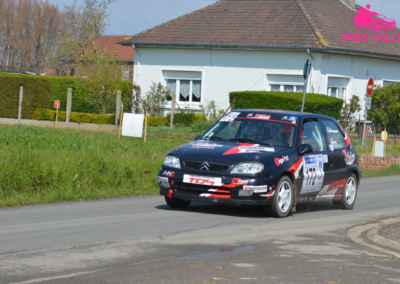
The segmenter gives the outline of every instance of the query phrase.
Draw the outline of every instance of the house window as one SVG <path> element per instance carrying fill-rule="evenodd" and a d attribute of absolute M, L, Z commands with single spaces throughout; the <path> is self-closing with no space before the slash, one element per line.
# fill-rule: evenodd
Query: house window
<path fill-rule="evenodd" d="M 120 79 L 125 80 L 129 80 L 129 66 L 127 65 L 123 66 L 122 64 L 122 78 Z"/>
<path fill-rule="evenodd" d="M 200 102 L 201 100 L 201 80 L 174 79 L 166 79 L 166 87 L 171 90 L 171 97 L 167 97 L 167 101 L 171 101 L 172 99 L 172 93 L 178 94 L 177 95 L 177 100 L 181 102 Z"/>
<path fill-rule="evenodd" d="M 340 77 L 328 77 L 328 84 L 327 95 L 333 97 L 338 98 L 344 100 L 346 99 L 346 89 L 350 81 L 350 78 Z"/>
<path fill-rule="evenodd" d="M 276 92 L 281 92 L 279 91 L 288 92 L 299 92 L 303 93 L 304 89 L 304 86 L 302 85 L 286 85 L 271 84 L 270 86 L 270 90 Z"/>
<path fill-rule="evenodd" d="M 346 92 L 346 88 L 342 87 L 328 87 L 328 96 L 334 97 L 337 98 L 344 99 L 345 97 Z"/>

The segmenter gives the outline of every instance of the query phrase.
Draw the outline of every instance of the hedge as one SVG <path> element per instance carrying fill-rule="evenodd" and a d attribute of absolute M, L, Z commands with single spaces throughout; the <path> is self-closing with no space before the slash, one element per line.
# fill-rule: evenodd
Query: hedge
<path fill-rule="evenodd" d="M 175 125 L 179 125 L 187 127 L 192 126 L 195 121 L 196 117 L 195 113 L 189 112 L 183 112 L 179 113 L 175 113 L 174 116 L 173 124 Z M 170 113 L 168 113 L 167 116 L 167 120 L 170 121 Z"/>
<path fill-rule="evenodd" d="M 150 126 L 156 126 L 154 127 L 161 126 L 170 126 L 169 120 L 165 117 L 148 117 L 147 120 L 147 125 Z M 145 119 L 144 122 L 142 123 L 145 123 Z"/>
<path fill-rule="evenodd" d="M 70 122 L 84 123 L 105 124 L 115 124 L 115 115 L 101 115 L 97 114 L 85 113 L 71 112 L 70 117 Z M 56 115 L 56 111 L 47 109 L 37 109 L 32 116 L 31 119 L 38 120 L 46 120 L 55 121 Z M 65 121 L 66 117 L 66 111 L 58 111 L 58 121 Z"/>
<path fill-rule="evenodd" d="M 278 92 L 256 91 L 242 91 L 240 92 L 231 92 L 229 95 L 231 104 L 233 102 L 233 98 L 235 98 L 234 109 L 269 109 L 293 111 L 301 111 L 302 102 L 304 94 L 291 92 Z M 306 94 L 306 99 L 304 108 L 304 112 L 327 115 L 336 119 L 340 119 L 340 113 L 343 106 L 343 100 L 324 95 L 308 93 L 310 94 Z"/>
<path fill-rule="evenodd" d="M 47 108 L 50 99 L 51 85 L 50 81 L 42 77 L 38 77 L 30 75 L 16 76 L 17 75 L 6 76 L 0 75 L 0 117 L 13 118 L 17 118 L 18 116 L 19 100 L 20 86 L 23 86 L 22 119 L 30 119 L 34 112 L 38 108 Z"/>
<path fill-rule="evenodd" d="M 67 92 L 68 88 L 72 88 L 72 106 L 71 111 L 76 112 L 99 113 L 99 111 L 97 107 L 89 104 L 85 98 L 86 94 L 84 89 L 82 88 L 80 80 L 82 80 L 81 78 L 66 76 L 46 76 L 51 82 L 52 87 L 51 98 L 49 104 L 49 109 L 53 109 L 54 100 L 60 100 L 61 105 L 60 110 L 65 111 L 66 109 L 67 96 Z M 121 81 L 119 85 L 119 89 L 122 94 L 122 100 L 124 108 L 124 111 L 129 111 L 131 103 L 132 93 L 132 82 L 128 81 Z M 116 108 L 115 101 L 113 101 L 113 104 L 109 106 L 108 113 L 114 113 Z"/>

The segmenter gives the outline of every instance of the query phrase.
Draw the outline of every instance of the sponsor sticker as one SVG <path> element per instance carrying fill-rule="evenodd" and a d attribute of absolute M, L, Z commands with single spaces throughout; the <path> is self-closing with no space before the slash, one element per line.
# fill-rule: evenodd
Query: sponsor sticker
<path fill-rule="evenodd" d="M 345 157 L 345 162 L 347 165 L 351 165 L 353 164 L 355 160 L 355 156 L 354 153 L 350 152 L 346 152 Z"/>
<path fill-rule="evenodd" d="M 158 180 L 159 184 L 161 182 L 168 182 L 168 178 L 166 177 L 162 177 L 158 176 Z"/>
<path fill-rule="evenodd" d="M 330 138 L 330 144 L 332 145 L 336 145 L 337 144 L 337 140 L 336 142 L 333 138 Z"/>
<path fill-rule="evenodd" d="M 253 144 L 255 145 L 243 146 L 237 146 L 225 152 L 223 155 L 227 155 L 243 153 L 251 153 L 270 152 L 275 152 L 275 149 L 273 148 L 260 146 L 259 144 Z"/>
<path fill-rule="evenodd" d="M 174 177 L 175 176 L 175 172 L 169 171 L 164 171 L 163 175 L 167 176 L 168 177 Z"/>
<path fill-rule="evenodd" d="M 195 143 L 192 143 L 190 148 L 201 149 L 215 149 L 216 147 L 220 147 L 224 146 L 219 144 L 213 143 L 204 142 L 198 143 L 199 142 Z"/>
<path fill-rule="evenodd" d="M 255 117 L 261 119 L 269 120 L 271 117 L 270 115 L 262 114 L 256 114 Z"/>
<path fill-rule="evenodd" d="M 327 155 L 323 155 L 323 159 L 324 163 L 328 163 L 328 156 Z"/>
<path fill-rule="evenodd" d="M 261 193 L 266 192 L 268 191 L 268 187 L 267 185 L 263 185 L 261 186 L 243 186 L 243 189 L 246 190 L 251 190 L 255 193 Z"/>
<path fill-rule="evenodd" d="M 253 116 L 253 113 L 251 113 L 247 115 L 248 118 Z"/>
<path fill-rule="evenodd" d="M 289 119 L 291 121 L 295 123 L 296 123 L 296 122 L 298 118 L 293 116 L 290 116 Z"/>
<path fill-rule="evenodd" d="M 339 131 L 338 130 L 334 130 L 329 127 L 327 127 L 327 133 L 339 133 Z"/>
<path fill-rule="evenodd" d="M 278 166 L 282 165 L 285 161 L 289 161 L 289 157 L 287 155 L 285 156 L 282 155 L 282 158 L 277 158 L 277 156 L 274 160 L 275 164 Z"/>
<path fill-rule="evenodd" d="M 221 186 L 222 184 L 222 178 L 218 177 L 210 177 L 206 176 L 190 175 L 184 174 L 183 178 L 183 182 L 185 183 L 196 184 L 206 185 L 217 186 Z"/>
<path fill-rule="evenodd" d="M 239 178 L 233 178 L 232 180 L 232 184 L 239 185 L 248 184 L 249 180 L 243 180 Z"/>
<path fill-rule="evenodd" d="M 221 117 L 220 121 L 227 122 L 232 122 L 239 114 L 240 116 L 240 112 L 231 112 L 229 113 L 222 118 Z"/>
<path fill-rule="evenodd" d="M 320 155 L 312 155 L 305 157 L 305 163 L 303 171 L 304 175 L 303 185 L 302 186 L 301 193 L 306 193 L 320 191 L 323 183 L 325 173 L 323 167 L 323 161 L 324 159 L 322 154 Z"/>

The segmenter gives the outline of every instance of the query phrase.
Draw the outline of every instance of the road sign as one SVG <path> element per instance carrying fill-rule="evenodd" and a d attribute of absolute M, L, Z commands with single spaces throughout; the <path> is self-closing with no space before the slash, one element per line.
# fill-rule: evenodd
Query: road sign
<path fill-rule="evenodd" d="M 366 108 L 371 108 L 371 97 L 366 97 Z"/>
<path fill-rule="evenodd" d="M 370 97 L 371 96 L 374 89 L 374 80 L 371 78 L 369 78 L 367 86 L 367 95 Z"/>
<path fill-rule="evenodd" d="M 305 64 L 303 70 L 303 75 L 305 80 L 310 73 L 311 69 L 311 64 L 309 63 L 310 61 L 308 58 Z"/>
<path fill-rule="evenodd" d="M 59 109 L 60 107 L 60 101 L 59 100 L 55 100 L 54 103 L 54 108 Z"/>

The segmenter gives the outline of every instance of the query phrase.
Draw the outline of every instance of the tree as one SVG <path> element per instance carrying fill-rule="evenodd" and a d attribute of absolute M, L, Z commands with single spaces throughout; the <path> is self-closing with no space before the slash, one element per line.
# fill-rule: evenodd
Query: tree
<path fill-rule="evenodd" d="M 87 57 L 86 60 L 93 59 L 91 54 L 87 53 L 95 52 L 99 52 L 95 44 L 95 38 L 100 35 L 103 35 L 109 25 L 109 13 L 108 9 L 110 4 L 114 3 L 117 0 L 86 0 L 79 6 L 76 1 L 73 4 L 64 6 L 66 14 L 67 26 L 62 37 L 59 38 L 58 43 L 57 53 L 53 61 L 53 67 L 61 66 L 61 68 L 65 67 L 65 62 L 74 63 L 82 59 L 82 56 Z"/>
<path fill-rule="evenodd" d="M 162 103 L 166 101 L 166 98 L 171 96 L 171 90 L 159 83 L 152 82 L 152 86 L 151 84 L 150 89 L 146 94 L 146 98 L 142 99 L 142 106 L 145 113 L 146 111 L 151 115 L 160 117 L 161 115 L 161 111 Z"/>
<path fill-rule="evenodd" d="M 107 50 L 101 53 L 97 52 L 88 52 L 84 55 L 82 55 L 81 60 L 78 61 L 78 72 L 82 75 L 81 80 L 82 86 L 87 92 L 87 100 L 89 103 L 98 107 L 100 113 L 105 114 L 111 112 L 110 107 L 115 101 L 117 92 L 123 73 L 123 66 L 116 56 L 110 55 Z"/>
<path fill-rule="evenodd" d="M 371 97 L 371 108 L 368 112 L 368 119 L 372 121 L 372 126 L 374 129 L 383 131 L 386 125 L 388 133 L 394 133 L 395 129 L 398 134 L 400 130 L 400 84 L 397 84 L 384 87 L 379 86 L 373 93 Z"/>
<path fill-rule="evenodd" d="M 47 69 L 52 58 L 56 52 L 56 42 L 65 29 L 67 16 L 65 12 L 61 11 L 56 5 L 51 4 L 47 1 L 37 0 L 0 0 L 0 42 L 0 62 L 2 69 L 32 71 L 30 72 L 42 73 Z"/>
<path fill-rule="evenodd" d="M 360 101 L 359 97 L 355 95 L 353 95 L 351 99 L 350 98 L 349 103 L 344 103 L 341 111 L 341 115 L 340 120 L 341 124 L 346 130 L 346 131 L 350 132 L 353 130 L 355 123 L 356 117 L 355 119 L 355 114 L 361 110 Z"/>

